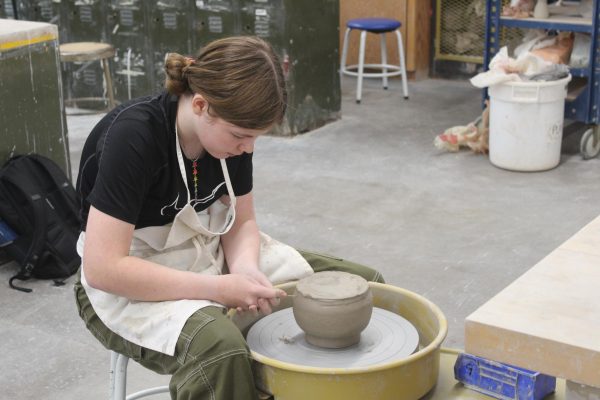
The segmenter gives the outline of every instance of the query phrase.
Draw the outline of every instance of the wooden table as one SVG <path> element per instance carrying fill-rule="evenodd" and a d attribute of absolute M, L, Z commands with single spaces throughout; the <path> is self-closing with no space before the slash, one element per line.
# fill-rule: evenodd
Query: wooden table
<path fill-rule="evenodd" d="M 465 348 L 467 353 L 533 370 L 590 386 L 593 393 L 600 393 L 600 377 L 600 217 L 597 217 L 511 284 L 491 299 L 468 317 L 465 326 Z"/>

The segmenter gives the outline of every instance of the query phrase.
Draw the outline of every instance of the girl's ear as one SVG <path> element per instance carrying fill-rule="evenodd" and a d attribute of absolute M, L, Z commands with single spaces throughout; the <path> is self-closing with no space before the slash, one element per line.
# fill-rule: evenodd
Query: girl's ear
<path fill-rule="evenodd" d="M 201 94 L 195 94 L 193 95 L 192 102 L 192 107 L 193 111 L 196 115 L 200 115 L 204 112 L 206 112 L 208 108 L 208 104 L 207 102 Z"/>

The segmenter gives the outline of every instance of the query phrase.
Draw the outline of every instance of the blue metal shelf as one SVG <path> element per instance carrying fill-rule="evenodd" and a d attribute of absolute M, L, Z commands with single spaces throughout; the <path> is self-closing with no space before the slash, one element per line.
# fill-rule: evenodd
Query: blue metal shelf
<path fill-rule="evenodd" d="M 593 27 L 591 22 L 582 18 L 579 20 L 575 18 L 571 18 L 568 20 L 573 20 L 572 22 L 558 21 L 550 19 L 544 20 L 530 18 L 524 19 L 517 19 L 506 17 L 500 17 L 500 25 L 503 26 L 516 28 L 535 29 L 542 29 L 586 33 L 591 34 Z"/>
<path fill-rule="evenodd" d="M 589 69 L 590 68 L 570 68 L 570 72 L 573 77 L 589 77 L 590 72 Z"/>
<path fill-rule="evenodd" d="M 591 44 L 589 51 L 589 65 L 584 68 L 571 68 L 572 77 L 588 78 L 584 89 L 579 91 L 576 99 L 567 102 L 565 106 L 565 117 L 589 124 L 598 125 L 600 121 L 600 50 L 598 41 L 600 32 L 600 0 L 594 0 L 592 18 L 581 18 L 565 16 L 552 16 L 547 19 L 536 19 L 532 18 L 518 19 L 507 17 L 501 17 L 503 0 L 487 0 L 486 9 L 485 47 L 484 54 L 484 69 L 488 69 L 489 62 L 499 50 L 501 46 L 500 33 L 503 28 L 543 29 L 547 30 L 568 31 L 591 34 Z M 484 96 L 488 95 L 484 91 Z"/>

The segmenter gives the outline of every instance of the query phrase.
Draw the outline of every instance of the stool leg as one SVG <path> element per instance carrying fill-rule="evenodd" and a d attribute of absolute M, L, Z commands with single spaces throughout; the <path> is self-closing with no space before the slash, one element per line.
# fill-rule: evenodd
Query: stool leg
<path fill-rule="evenodd" d="M 403 47 L 402 36 L 399 29 L 395 31 L 398 43 L 400 63 L 400 67 L 402 72 L 402 84 L 404 96 L 405 100 L 409 98 L 407 83 L 407 76 L 405 64 L 404 54 Z"/>
<path fill-rule="evenodd" d="M 114 376 L 115 380 L 114 391 L 114 395 L 113 400 L 126 400 L 126 390 L 127 370 L 127 366 L 129 358 L 120 354 L 117 354 Z"/>
<path fill-rule="evenodd" d="M 110 361 L 110 368 L 109 373 L 110 379 L 109 396 L 109 400 L 115 400 L 115 379 L 116 367 L 118 355 L 116 352 L 112 351 L 110 353 L 111 360 Z"/>
<path fill-rule="evenodd" d="M 364 69 L 365 46 L 366 38 L 367 31 L 361 31 L 360 39 L 359 58 L 358 72 L 357 81 L 357 90 L 356 103 L 360 103 L 362 95 L 362 85 Z"/>
<path fill-rule="evenodd" d="M 386 90 L 388 89 L 388 79 L 387 74 L 388 70 L 386 66 L 387 64 L 387 55 L 386 36 L 385 38 L 386 34 L 385 32 L 380 34 L 381 38 L 381 57 L 382 71 L 383 85 L 383 89 Z"/>
<path fill-rule="evenodd" d="M 346 72 L 347 60 L 347 54 L 349 35 L 352 29 L 348 28 L 347 27 L 344 37 L 342 55 L 340 74 L 342 75 Z"/>
<path fill-rule="evenodd" d="M 113 88 L 112 81 L 109 64 L 109 60 L 105 58 L 101 60 L 105 80 L 107 88 L 107 93 L 109 101 L 109 108 L 112 109 L 115 107 L 115 102 Z"/>

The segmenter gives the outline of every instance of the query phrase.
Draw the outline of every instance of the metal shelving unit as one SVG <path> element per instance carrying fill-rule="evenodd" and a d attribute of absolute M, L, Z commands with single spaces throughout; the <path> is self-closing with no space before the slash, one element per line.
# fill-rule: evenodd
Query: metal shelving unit
<path fill-rule="evenodd" d="M 539 29 L 585 33 L 591 35 L 591 45 L 589 51 L 589 65 L 585 68 L 571 68 L 571 75 L 586 84 L 576 85 L 574 81 L 570 86 L 565 107 L 565 118 L 586 124 L 586 129 L 581 139 L 580 150 L 584 160 L 597 156 L 600 152 L 600 50 L 598 41 L 600 33 L 600 9 L 598 0 L 594 0 L 592 18 L 573 17 L 569 11 L 576 7 L 579 2 L 571 2 L 562 6 L 565 13 L 557 14 L 552 14 L 546 19 L 537 19 L 533 18 L 519 19 L 501 16 L 502 8 L 502 0 L 487 0 L 484 60 L 484 68 L 487 69 L 490 61 L 501 47 L 500 34 L 502 28 Z"/>

